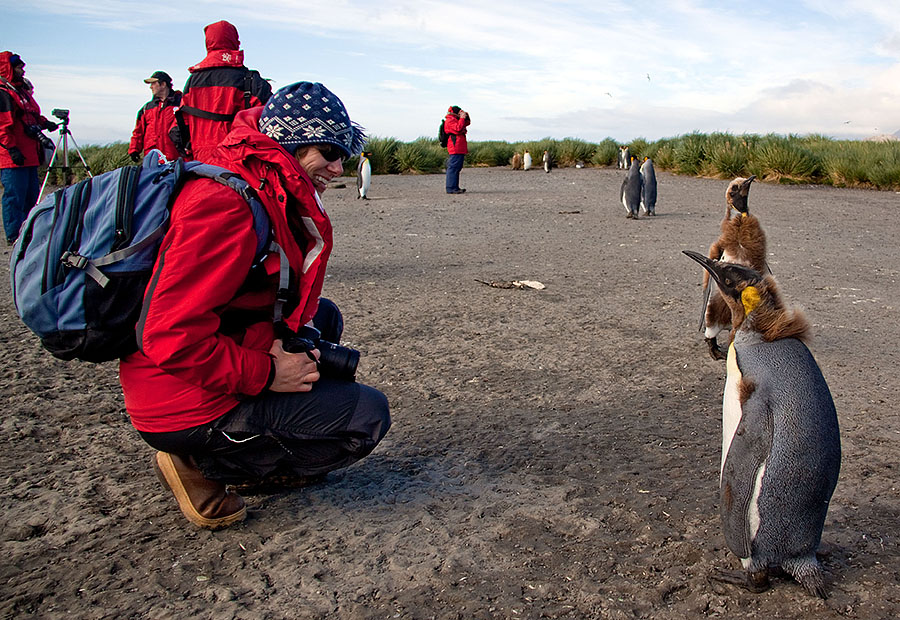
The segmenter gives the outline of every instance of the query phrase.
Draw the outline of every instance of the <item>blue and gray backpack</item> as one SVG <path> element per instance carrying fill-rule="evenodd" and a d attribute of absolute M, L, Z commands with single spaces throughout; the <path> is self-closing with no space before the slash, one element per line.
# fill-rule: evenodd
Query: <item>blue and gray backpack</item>
<path fill-rule="evenodd" d="M 188 179 L 200 177 L 213 179 L 239 192 L 252 211 L 257 239 L 257 259 L 264 257 L 270 249 L 270 222 L 264 208 L 246 182 L 239 175 L 222 168 L 198 162 L 161 162 L 159 153 L 151 150 L 140 165 L 128 166 L 90 178 L 54 192 L 31 210 L 14 245 L 10 265 L 13 298 L 17 312 L 25 324 L 41 338 L 42 345 L 59 359 L 101 362 L 114 360 L 138 350 L 134 329 L 142 308 L 144 292 L 170 218 L 170 209 L 180 189 Z"/>

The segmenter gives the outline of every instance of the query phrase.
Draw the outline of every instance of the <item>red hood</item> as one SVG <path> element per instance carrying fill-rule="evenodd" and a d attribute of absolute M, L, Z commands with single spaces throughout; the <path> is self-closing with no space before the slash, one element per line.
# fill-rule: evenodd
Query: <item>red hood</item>
<path fill-rule="evenodd" d="M 0 52 L 0 78 L 9 82 L 13 82 L 13 70 L 10 64 L 10 59 L 14 54 L 9 51 Z"/>
<path fill-rule="evenodd" d="M 240 43 L 237 30 L 234 25 L 226 21 L 220 21 L 209 25 L 204 29 L 206 42 L 207 56 L 199 63 L 189 68 L 189 72 L 194 72 L 198 70 L 214 67 L 227 66 L 239 67 L 243 66 L 244 53 L 240 49 Z"/>
<path fill-rule="evenodd" d="M 236 27 L 227 21 L 220 21 L 215 23 L 207 25 L 204 30 L 206 43 L 207 52 L 218 50 L 238 50 L 240 47 L 239 37 Z"/>
<path fill-rule="evenodd" d="M 332 248 L 332 230 L 330 221 L 316 196 L 314 185 L 296 159 L 274 141 L 259 131 L 258 125 L 263 105 L 239 112 L 236 116 L 229 134 L 223 139 L 211 163 L 222 166 L 239 174 L 255 188 L 269 215 L 277 242 L 283 249 L 293 270 L 300 275 L 299 305 L 287 320 L 289 327 L 294 330 L 311 320 L 315 312 L 324 279 L 326 264 Z M 287 219 L 287 206 L 298 209 L 308 228 L 302 247 L 291 233 Z M 284 193 L 290 194 L 295 200 L 284 200 Z M 308 224 L 313 223 L 316 233 L 312 235 Z"/>

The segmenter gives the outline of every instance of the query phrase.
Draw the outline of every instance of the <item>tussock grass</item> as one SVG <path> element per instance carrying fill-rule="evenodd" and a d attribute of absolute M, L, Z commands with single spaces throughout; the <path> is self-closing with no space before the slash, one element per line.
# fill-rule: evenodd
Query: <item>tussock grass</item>
<path fill-rule="evenodd" d="M 650 156 L 657 169 L 679 174 L 727 179 L 755 174 L 760 180 L 783 183 L 813 183 L 847 187 L 860 187 L 900 191 L 900 141 L 882 142 L 836 140 L 820 135 L 739 134 L 694 132 L 653 142 L 638 138 L 628 143 L 631 153 L 640 159 Z M 515 152 L 530 151 L 536 168 L 540 168 L 543 151 L 550 151 L 555 166 L 570 167 L 581 161 L 593 166 L 615 166 L 620 145 L 610 137 L 597 144 L 572 137 L 557 140 L 548 137 L 540 140 L 510 143 L 502 141 L 468 141 L 469 151 L 464 162 L 468 166 L 508 166 Z M 438 173 L 443 170 L 448 153 L 435 138 L 422 137 L 407 143 L 391 138 L 371 137 L 366 145 L 374 174 L 423 173 Z M 104 146 L 85 146 L 82 151 L 93 173 L 98 174 L 130 163 L 125 142 Z M 345 164 L 346 175 L 355 174 L 357 158 L 353 158 Z M 79 163 L 73 168 L 74 182 L 86 176 Z M 55 170 L 50 182 L 62 184 L 60 176 Z"/>
<path fill-rule="evenodd" d="M 396 162 L 395 168 L 402 173 L 439 173 L 442 169 L 446 156 L 445 152 L 436 141 L 425 138 L 419 138 L 418 140 L 408 143 L 401 143 L 397 148 L 394 154 L 394 158 Z"/>

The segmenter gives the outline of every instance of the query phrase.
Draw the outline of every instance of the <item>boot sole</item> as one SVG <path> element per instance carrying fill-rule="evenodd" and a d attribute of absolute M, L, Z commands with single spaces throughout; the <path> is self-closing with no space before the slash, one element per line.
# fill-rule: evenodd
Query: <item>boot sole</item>
<path fill-rule="evenodd" d="M 162 452 L 157 452 L 154 462 L 154 469 L 162 485 L 173 494 L 183 515 L 193 524 L 203 529 L 216 530 L 227 527 L 246 518 L 246 505 L 235 513 L 214 519 L 206 518 L 196 510 L 190 500 L 187 492 L 168 453 Z"/>

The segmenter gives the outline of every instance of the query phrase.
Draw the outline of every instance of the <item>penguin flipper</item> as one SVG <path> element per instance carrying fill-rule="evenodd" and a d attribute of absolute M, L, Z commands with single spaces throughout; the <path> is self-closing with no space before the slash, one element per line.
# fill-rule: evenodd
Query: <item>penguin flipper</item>
<path fill-rule="evenodd" d="M 741 417 L 730 443 L 723 466 L 720 485 L 720 510 L 726 541 L 730 549 L 740 558 L 750 558 L 752 554 L 752 544 L 759 526 L 758 500 L 761 492 L 766 463 L 771 452 L 774 427 L 773 416 L 763 390 L 756 387 L 751 378 L 744 376 L 741 380 Z"/>

